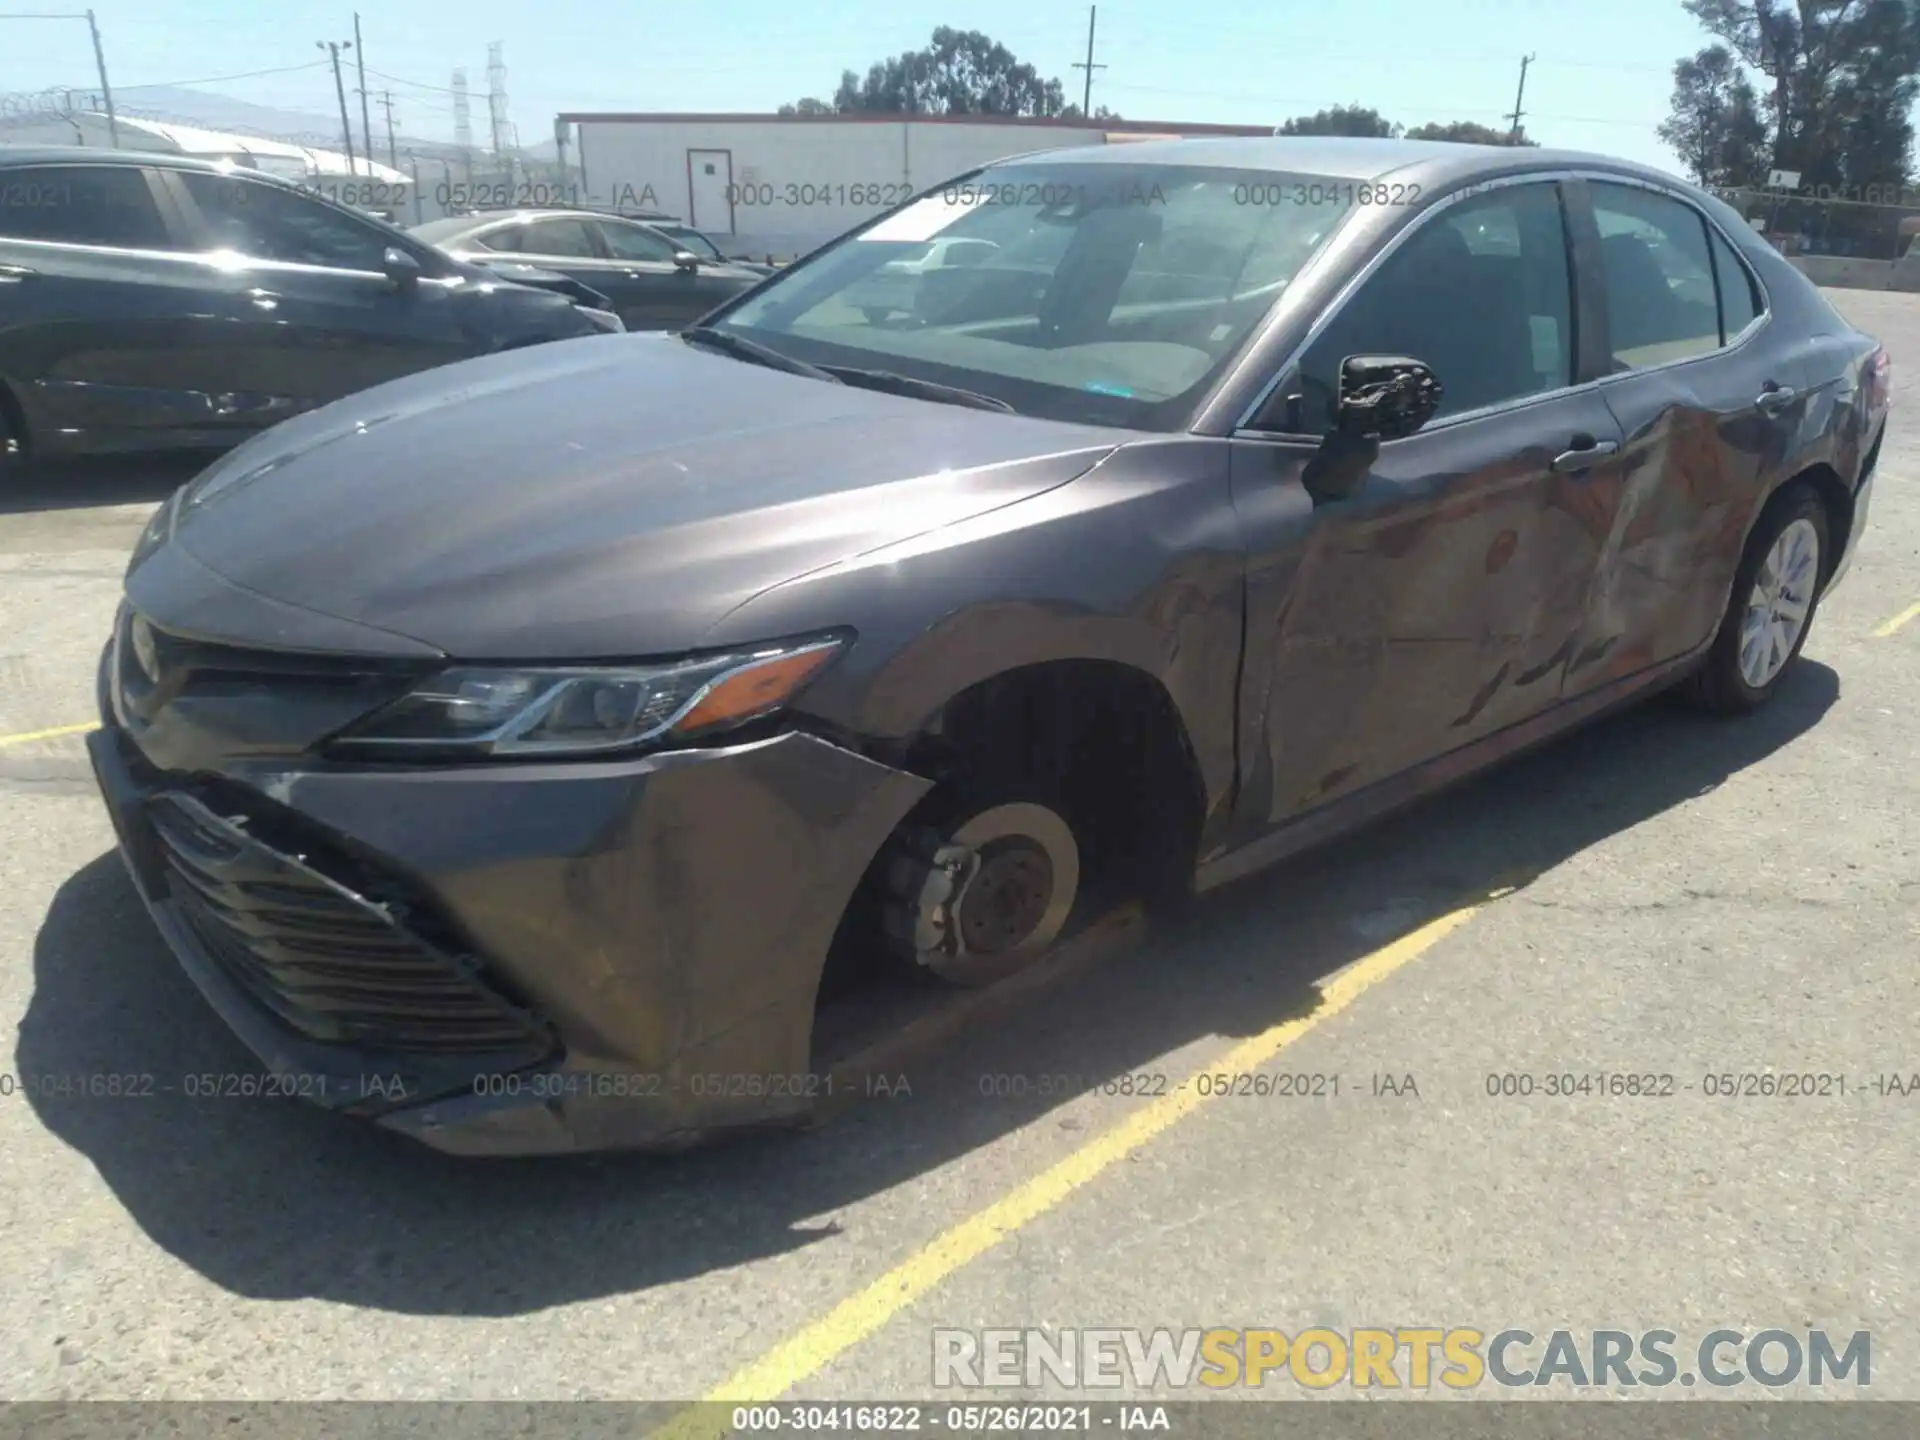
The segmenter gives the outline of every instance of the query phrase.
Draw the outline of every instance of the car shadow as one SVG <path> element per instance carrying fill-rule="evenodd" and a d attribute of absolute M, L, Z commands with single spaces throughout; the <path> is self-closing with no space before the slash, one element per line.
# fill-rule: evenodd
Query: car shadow
<path fill-rule="evenodd" d="M 218 1285 L 251 1298 L 308 1297 L 415 1315 L 507 1316 L 656 1286 L 816 1245 L 842 1232 L 836 1215 L 1032 1122 L 1103 1126 L 1118 1110 L 1087 1120 L 1050 1117 L 1065 1097 L 1045 1094 L 1037 1076 L 1115 1076 L 1155 1068 L 1156 1059 L 1198 1039 L 1255 1034 L 1318 1003 L 1317 980 L 1466 900 L 1518 883 L 1719 784 L 1799 738 L 1831 707 L 1840 690 L 1833 670 L 1805 660 L 1767 710 L 1736 723 L 1713 722 L 1658 700 L 1601 723 L 1316 854 L 1226 888 L 1136 948 L 961 1035 L 903 1071 L 911 1093 L 862 1103 L 811 1132 L 750 1136 L 690 1154 L 463 1162 L 291 1100 L 83 1099 L 54 1087 L 29 1098 L 44 1125 L 86 1156 L 150 1239 Z M 12 1068 L 21 1075 L 66 1076 L 254 1072 L 258 1067 L 206 1007 L 161 943 L 112 853 L 87 864 L 58 891 L 36 939 L 35 986 Z"/>
<path fill-rule="evenodd" d="M 159 503 L 208 464 L 214 455 L 196 453 L 15 461 L 0 469 L 0 515 L 142 503 Z"/>

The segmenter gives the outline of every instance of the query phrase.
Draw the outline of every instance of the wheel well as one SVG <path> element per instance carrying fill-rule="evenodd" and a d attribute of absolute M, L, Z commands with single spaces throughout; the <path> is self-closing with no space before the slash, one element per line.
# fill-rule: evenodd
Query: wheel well
<path fill-rule="evenodd" d="M 1832 466 L 1822 462 L 1802 470 L 1781 488 L 1782 492 L 1791 484 L 1804 483 L 1818 495 L 1827 514 L 1829 534 L 1828 554 L 1821 557 L 1823 568 L 1830 574 L 1840 555 L 1844 552 L 1854 519 L 1854 498 Z M 1878 438 L 1870 454 L 1862 476 L 1870 472 L 1879 455 L 1879 442 Z"/>
<path fill-rule="evenodd" d="M 1171 695 L 1156 677 L 1122 662 L 1070 659 L 1020 667 L 979 683 L 949 700 L 910 747 L 910 768 L 937 781 L 928 803 L 939 808 L 964 800 L 967 790 L 1017 779 L 1035 782 L 1057 802 L 1082 848 L 1089 899 L 1099 903 L 1137 896 L 1159 899 L 1184 892 L 1191 878 L 1205 805 L 1204 785 L 1189 739 Z"/>

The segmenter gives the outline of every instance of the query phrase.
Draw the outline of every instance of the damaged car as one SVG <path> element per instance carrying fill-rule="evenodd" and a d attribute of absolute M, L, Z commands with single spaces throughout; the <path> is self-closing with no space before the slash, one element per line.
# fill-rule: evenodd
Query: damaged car
<path fill-rule="evenodd" d="M 203 471 L 159 509 L 136 547 L 100 670 L 92 760 L 131 875 L 161 934 L 220 1016 L 295 1092 L 457 1154 L 527 1154 L 672 1144 L 722 1128 L 804 1119 L 822 1092 L 811 1046 L 828 962 L 858 952 L 939 986 L 999 983 L 1123 901 L 1177 904 L 1662 689 L 1729 717 L 1761 707 L 1789 681 L 1818 607 L 1858 550 L 1889 407 L 1888 358 L 1721 202 L 1645 166 L 1553 150 L 1302 137 L 1197 139 L 1034 155 L 987 166 L 856 229 L 681 332 L 532 347 L 398 380 L 275 427 Z M 896 267 L 938 242 L 980 241 L 966 266 Z M 861 303 L 884 270 L 888 304 Z"/>

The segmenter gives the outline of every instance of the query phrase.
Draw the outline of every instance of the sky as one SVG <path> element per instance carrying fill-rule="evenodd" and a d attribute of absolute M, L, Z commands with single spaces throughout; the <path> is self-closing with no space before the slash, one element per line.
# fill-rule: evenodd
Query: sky
<path fill-rule="evenodd" d="M 1528 133 L 1542 144 L 1607 153 L 1675 169 L 1678 162 L 1654 133 L 1670 102 L 1673 63 L 1708 41 L 1677 0 L 1349 0 L 1308 4 L 1295 0 L 1120 0 L 1097 8 L 1093 99 L 1130 119 L 1269 124 L 1338 104 L 1360 103 L 1404 124 L 1466 119 L 1501 126 L 1514 106 L 1522 56 L 1533 54 L 1523 102 Z M 398 132 L 421 139 L 453 138 L 452 69 L 467 68 L 476 138 L 485 142 L 488 43 L 503 42 L 509 117 L 524 144 L 551 138 L 554 115 L 564 111 L 763 111 L 808 94 L 829 99 L 842 72 L 927 43 L 936 25 L 981 30 L 1080 98 L 1089 8 L 1059 0 L 827 0 L 814 6 L 768 0 L 626 7 L 601 0 L 362 0 L 361 24 L 370 91 L 391 90 Z M 140 85 L 185 83 L 243 100 L 327 115 L 338 113 L 331 69 L 317 42 L 353 38 L 353 8 L 300 0 L 94 0 L 112 86 L 135 106 Z M 4 19 L 11 12 L 60 11 L 63 0 L 0 0 L 0 92 L 96 87 L 85 22 Z M 348 73 L 349 101 L 357 134 L 360 115 Z"/>

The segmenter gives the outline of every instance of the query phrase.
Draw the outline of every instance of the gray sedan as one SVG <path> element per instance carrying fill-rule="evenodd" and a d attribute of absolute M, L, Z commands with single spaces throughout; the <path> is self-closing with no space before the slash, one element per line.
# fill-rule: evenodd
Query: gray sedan
<path fill-rule="evenodd" d="M 498 268 L 521 263 L 568 276 L 607 296 L 628 330 L 658 330 L 684 326 L 762 280 L 762 271 L 703 255 L 643 221 L 591 211 L 528 209 L 484 212 L 426 222 L 409 233 L 464 261 Z"/>

